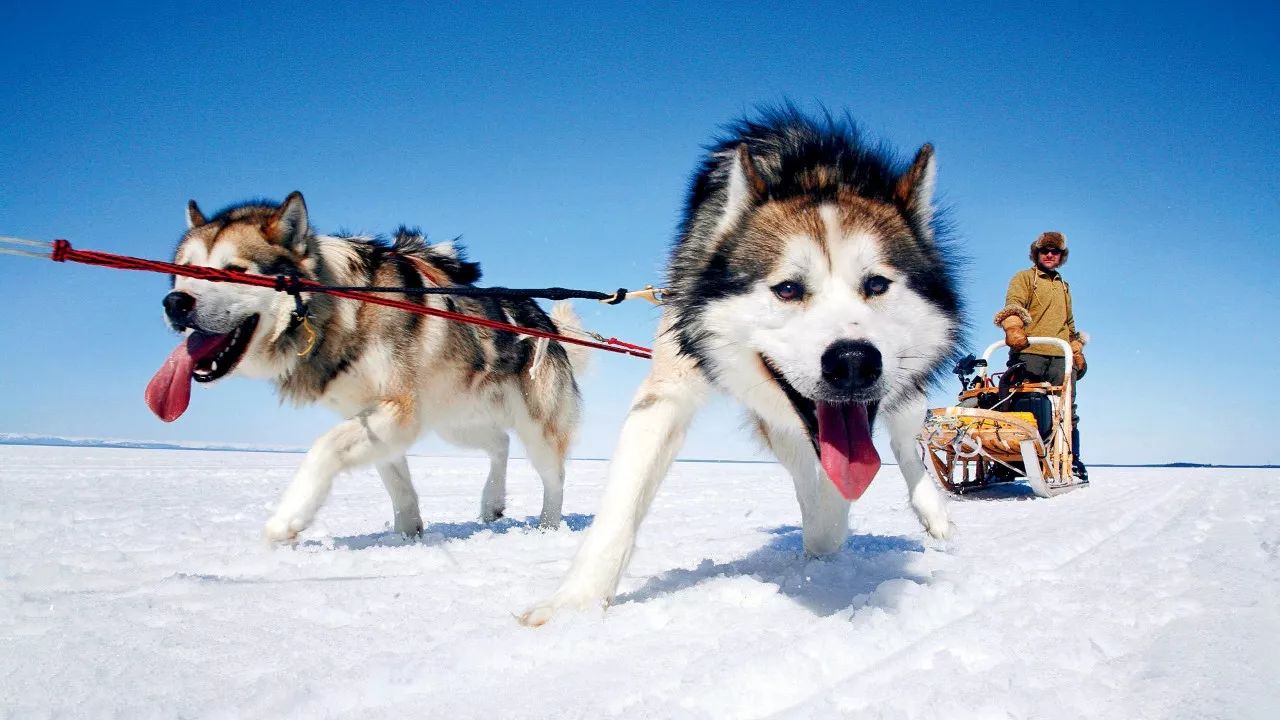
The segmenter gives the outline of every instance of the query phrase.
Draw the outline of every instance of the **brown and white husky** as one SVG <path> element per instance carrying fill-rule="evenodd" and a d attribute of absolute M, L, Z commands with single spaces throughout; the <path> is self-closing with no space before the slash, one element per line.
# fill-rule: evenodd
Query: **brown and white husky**
<path fill-rule="evenodd" d="M 814 556 L 834 553 L 847 538 L 849 504 L 866 490 L 881 465 L 871 439 L 872 423 L 883 418 L 916 515 L 930 535 L 945 537 L 951 528 L 942 496 L 927 475 L 914 441 L 926 411 L 926 389 L 956 353 L 960 338 L 960 309 L 950 262 L 932 204 L 935 170 L 933 147 L 924 145 L 909 164 L 898 164 L 879 147 L 864 144 L 848 122 L 809 119 L 788 107 L 740 123 L 708 151 L 691 183 L 684 221 L 668 265 L 668 295 L 655 344 L 652 371 L 637 392 L 612 460 L 601 506 L 568 573 L 553 596 L 525 613 L 521 621 L 538 626 L 561 608 L 601 608 L 612 600 L 633 548 L 638 527 L 681 444 L 692 416 L 713 388 L 727 392 L 745 406 L 755 430 L 792 477 L 800 507 L 805 551 Z"/>
<path fill-rule="evenodd" d="M 184 337 L 146 389 L 147 404 L 163 421 L 174 421 L 188 406 L 191 382 L 210 383 L 233 373 L 270 380 L 283 398 L 298 404 L 321 403 L 344 419 L 314 443 L 264 529 L 268 540 L 289 541 L 310 525 L 339 471 L 374 464 L 392 500 L 395 531 L 413 535 L 423 528 L 405 457 L 407 448 L 424 433 L 434 432 L 453 444 L 485 450 L 492 462 L 481 500 L 480 518 L 488 522 L 504 514 L 508 429 L 516 432 L 543 482 L 542 527 L 560 524 L 565 460 L 580 415 L 580 397 L 573 373 L 586 362 L 583 348 L 316 293 L 303 293 L 309 320 L 300 323 L 292 296 L 269 289 L 177 277 L 164 302 L 166 318 Z M 295 275 L 327 285 L 418 287 L 469 285 L 478 280 L 481 270 L 450 243 L 427 245 L 420 233 L 401 228 L 389 243 L 366 237 L 325 236 L 313 232 L 302 195 L 295 192 L 279 205 L 258 201 L 232 206 L 206 218 L 193 200 L 187 207 L 188 228 L 175 251 L 175 263 L 277 275 Z M 573 331 L 579 323 L 566 303 L 553 307 L 550 318 L 531 300 L 402 295 L 413 302 L 547 331 Z"/>

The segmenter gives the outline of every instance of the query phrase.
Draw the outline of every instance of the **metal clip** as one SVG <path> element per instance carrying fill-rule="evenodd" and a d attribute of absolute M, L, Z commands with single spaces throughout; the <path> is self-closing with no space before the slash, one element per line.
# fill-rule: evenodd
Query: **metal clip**
<path fill-rule="evenodd" d="M 651 285 L 646 285 L 642 290 L 629 290 L 621 289 L 612 297 L 600 301 L 606 304 L 615 305 L 624 300 L 639 298 L 646 300 L 652 304 L 657 305 L 663 304 L 667 298 L 667 290 L 664 288 L 655 288 Z"/>

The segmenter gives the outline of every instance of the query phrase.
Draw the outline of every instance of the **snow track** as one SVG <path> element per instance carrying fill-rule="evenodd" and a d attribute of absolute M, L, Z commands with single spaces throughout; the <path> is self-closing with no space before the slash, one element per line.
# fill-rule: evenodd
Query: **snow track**
<path fill-rule="evenodd" d="M 1270 470 L 1095 469 L 1093 486 L 1049 500 L 971 500 L 950 505 L 959 531 L 946 547 L 920 534 L 894 467 L 887 467 L 852 513 L 850 540 L 833 559 L 804 560 L 792 489 L 776 465 L 679 463 L 655 503 L 616 606 L 605 616 L 568 614 L 535 631 L 519 627 L 512 615 L 553 590 L 576 548 L 602 486 L 605 463 L 578 461 L 569 467 L 565 526 L 555 533 L 535 530 L 540 488 L 527 464 L 513 460 L 509 518 L 488 527 L 475 522 L 485 465 L 476 459 L 411 458 L 428 531 L 419 541 L 405 541 L 385 530 L 391 507 L 372 471 L 342 477 L 316 525 L 295 549 L 269 549 L 260 540 L 261 524 L 300 456 L 218 452 L 11 447 L 0 453 L 0 717 L 305 717 L 1042 718 L 1272 718 L 1280 709 L 1280 472 Z"/>

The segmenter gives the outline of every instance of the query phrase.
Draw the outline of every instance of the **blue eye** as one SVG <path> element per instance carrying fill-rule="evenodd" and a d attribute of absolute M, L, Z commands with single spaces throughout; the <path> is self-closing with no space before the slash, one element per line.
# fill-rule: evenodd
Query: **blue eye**
<path fill-rule="evenodd" d="M 863 285 L 863 292 L 866 297 L 872 297 L 880 295 L 886 292 L 891 284 L 890 280 L 882 276 L 876 275 L 872 275 L 865 279 Z"/>
<path fill-rule="evenodd" d="M 803 285 L 797 282 L 791 281 L 785 281 L 770 288 L 778 298 L 784 301 L 791 302 L 801 300 L 805 295 L 805 289 Z"/>

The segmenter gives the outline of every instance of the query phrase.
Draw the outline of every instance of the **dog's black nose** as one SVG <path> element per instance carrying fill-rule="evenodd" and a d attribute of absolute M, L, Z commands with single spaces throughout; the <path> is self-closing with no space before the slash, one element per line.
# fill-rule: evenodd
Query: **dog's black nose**
<path fill-rule="evenodd" d="M 882 373 L 882 357 L 877 348 L 867 342 L 859 341 L 840 341 L 831 345 L 823 354 L 821 360 L 822 378 L 835 390 L 848 393 L 862 391 L 869 388 L 878 380 Z"/>
<path fill-rule="evenodd" d="M 163 305 L 167 316 L 172 322 L 178 325 L 187 325 L 196 302 L 194 296 L 180 291 L 173 291 L 166 295 L 163 301 Z"/>

